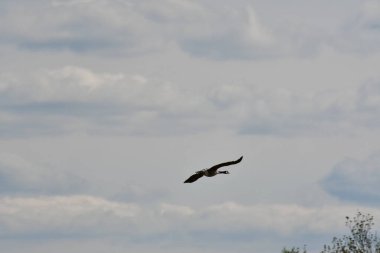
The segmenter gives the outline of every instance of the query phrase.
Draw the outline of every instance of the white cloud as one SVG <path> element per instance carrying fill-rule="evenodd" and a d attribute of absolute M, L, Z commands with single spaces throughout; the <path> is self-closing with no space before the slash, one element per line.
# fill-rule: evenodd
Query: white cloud
<path fill-rule="evenodd" d="M 171 135 L 181 133 L 187 134 L 220 130 L 232 131 L 246 134 L 293 135 L 303 135 L 311 132 L 324 135 L 343 133 L 352 133 L 356 128 L 378 129 L 380 125 L 378 107 L 380 90 L 378 81 L 372 81 L 352 89 L 302 93 L 283 88 L 279 89 L 262 89 L 249 85 L 222 85 L 201 90 L 191 87 L 184 87 L 180 84 L 136 74 L 116 73 L 101 73 L 75 66 L 69 66 L 58 69 L 46 70 L 22 75 L 8 74 L 0 76 L 0 119 L 3 123 L 2 137 L 40 134 L 51 134 L 83 132 L 113 134 Z"/>
<path fill-rule="evenodd" d="M 0 92 L 2 117 L 5 122 L 3 135 L 12 135 L 12 130 L 19 131 L 21 135 L 35 132 L 37 135 L 40 129 L 42 133 L 47 130 L 58 133 L 69 131 L 89 131 L 106 128 L 124 132 L 159 133 L 165 130 L 166 126 L 176 120 L 179 124 L 177 129 L 169 129 L 165 131 L 184 132 L 189 130 L 188 128 L 181 130 L 187 120 L 196 116 L 198 112 L 203 111 L 202 115 L 207 114 L 207 103 L 204 97 L 194 96 L 185 89 L 181 89 L 172 83 L 156 80 L 150 80 L 140 75 L 132 75 L 101 73 L 96 73 L 87 69 L 75 67 L 65 67 L 61 69 L 38 72 L 21 77 L 11 76 L 4 77 L 0 81 L 2 88 Z M 24 126 L 21 122 L 28 123 Z M 13 118 L 6 115 L 13 115 Z"/>
<path fill-rule="evenodd" d="M 337 164 L 327 176 L 321 181 L 322 185 L 326 191 L 340 199 L 345 200 L 362 203 L 377 205 L 380 199 L 380 154 L 374 154 L 364 160 L 346 159 Z"/>
<path fill-rule="evenodd" d="M 99 198 L 84 196 L 76 196 L 68 197 L 62 196 L 60 197 L 19 198 L 14 198 L 4 197 L 0 199 L 1 226 L 7 229 L 2 231 L 2 235 L 31 235 L 40 233 L 45 234 L 53 233 L 58 235 L 63 234 L 87 234 L 94 235 L 120 230 L 123 226 L 127 226 L 125 230 L 129 230 L 133 231 L 134 218 L 138 215 L 140 208 L 133 204 L 128 204 L 112 202 Z"/>
<path fill-rule="evenodd" d="M 353 215 L 357 212 L 357 206 L 331 206 L 312 208 L 295 205 L 246 205 L 230 202 L 199 208 L 169 204 L 161 204 L 153 206 L 145 206 L 129 203 L 111 201 L 100 198 L 82 195 L 84 196 L 21 198 L 4 197 L 0 199 L 0 224 L 2 228 L 0 232 L 3 236 L 32 236 L 38 234 L 48 234 L 57 236 L 75 234 L 92 237 L 101 234 L 110 236 L 122 234 L 135 239 L 147 239 L 158 235 L 167 241 L 170 237 L 174 240 L 183 236 L 192 240 L 199 240 L 206 241 L 213 238 L 218 234 L 227 240 L 235 234 L 242 233 L 252 239 L 259 233 L 269 232 L 276 236 L 289 237 L 301 234 L 310 234 L 319 235 L 325 233 L 340 232 L 344 227 L 344 216 Z M 380 211 L 376 209 L 367 209 L 370 213 L 376 217 L 380 215 Z M 209 237 L 203 232 L 210 232 Z M 200 234 L 206 235 L 201 239 Z"/>
<path fill-rule="evenodd" d="M 219 8 L 213 7 L 207 10 L 213 14 L 204 17 L 196 22 L 189 24 L 188 30 L 193 32 L 184 32 L 179 39 L 179 44 L 184 51 L 199 57 L 208 57 L 218 59 L 250 59 L 270 57 L 285 53 L 278 49 L 276 39 L 269 29 L 262 24 L 252 8 L 238 8 L 230 6 L 224 6 L 225 8 Z"/>

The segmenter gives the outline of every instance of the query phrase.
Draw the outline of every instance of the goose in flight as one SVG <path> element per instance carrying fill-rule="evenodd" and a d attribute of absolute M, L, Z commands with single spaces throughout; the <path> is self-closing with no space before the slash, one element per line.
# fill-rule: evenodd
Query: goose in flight
<path fill-rule="evenodd" d="M 218 171 L 218 169 L 222 167 L 236 164 L 242 161 L 243 157 L 242 155 L 240 158 L 234 161 L 231 161 L 218 164 L 211 167 L 211 168 L 198 171 L 187 179 L 184 183 L 192 183 L 204 176 L 211 177 L 212 177 L 218 174 L 229 174 L 229 172 L 227 171 Z"/>

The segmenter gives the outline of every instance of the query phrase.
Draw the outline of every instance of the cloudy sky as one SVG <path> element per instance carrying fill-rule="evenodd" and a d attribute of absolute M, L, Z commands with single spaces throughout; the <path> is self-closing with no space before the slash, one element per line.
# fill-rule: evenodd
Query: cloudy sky
<path fill-rule="evenodd" d="M 11 253 L 61 253 L 69 251 L 74 253 L 169 252 L 183 253 L 206 252 L 274 253 L 286 247 L 307 245 L 310 252 L 317 252 L 335 236 L 347 233 L 344 216 L 354 216 L 358 210 L 374 215 L 376 227 L 380 226 L 380 0 L 219 0 L 1 0 L 0 5 L 0 251 Z M 193 184 L 183 184 L 184 180 L 195 171 L 226 161 L 237 159 L 242 154 L 244 158 L 241 163 L 230 168 L 230 175 L 201 179 Z"/>

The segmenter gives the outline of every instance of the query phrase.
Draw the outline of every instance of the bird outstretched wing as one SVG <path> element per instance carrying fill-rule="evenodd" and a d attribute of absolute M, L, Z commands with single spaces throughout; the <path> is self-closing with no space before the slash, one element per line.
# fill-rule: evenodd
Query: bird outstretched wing
<path fill-rule="evenodd" d="M 191 176 L 185 181 L 183 182 L 186 183 L 192 183 L 194 182 L 203 176 L 203 173 L 198 172 L 196 173 Z"/>
<path fill-rule="evenodd" d="M 240 158 L 234 161 L 231 161 L 222 163 L 215 165 L 208 169 L 208 171 L 213 172 L 214 172 L 218 169 L 222 167 L 236 164 L 242 161 L 243 157 L 242 155 Z"/>

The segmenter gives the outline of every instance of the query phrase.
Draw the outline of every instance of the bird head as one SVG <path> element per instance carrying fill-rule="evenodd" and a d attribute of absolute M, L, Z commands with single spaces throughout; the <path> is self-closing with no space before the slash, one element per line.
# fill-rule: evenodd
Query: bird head
<path fill-rule="evenodd" d="M 220 174 L 230 174 L 229 171 L 219 171 Z"/>

